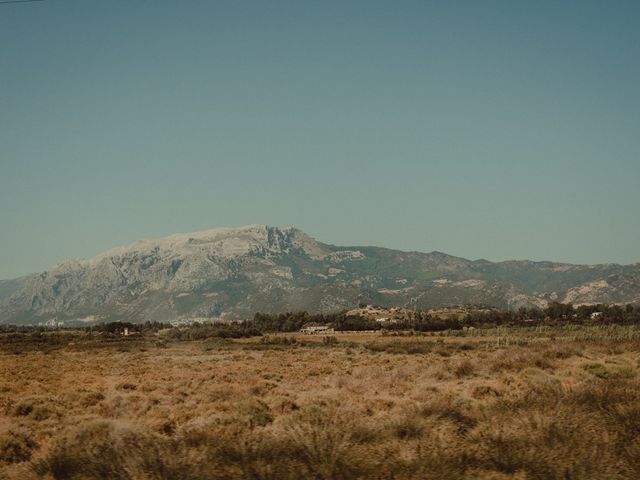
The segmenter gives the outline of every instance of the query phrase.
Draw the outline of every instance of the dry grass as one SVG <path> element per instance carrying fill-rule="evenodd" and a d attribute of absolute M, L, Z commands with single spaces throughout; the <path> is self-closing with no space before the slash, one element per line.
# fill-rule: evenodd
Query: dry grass
<path fill-rule="evenodd" d="M 281 336 L 259 339 L 160 342 L 156 339 L 93 339 L 75 335 L 49 339 L 13 337 L 0 339 L 0 478 L 17 479 L 301 479 L 629 479 L 640 478 L 640 341 L 635 332 L 611 331 L 599 339 L 592 330 L 548 329 L 535 331 L 502 329 L 455 336 L 426 336 L 338 335 L 330 337 Z"/>

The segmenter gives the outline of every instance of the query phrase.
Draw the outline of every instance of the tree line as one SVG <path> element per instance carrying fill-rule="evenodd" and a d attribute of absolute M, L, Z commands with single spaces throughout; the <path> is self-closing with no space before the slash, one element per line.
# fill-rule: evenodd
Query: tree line
<path fill-rule="evenodd" d="M 605 304 L 574 306 L 570 304 L 552 302 L 545 309 L 533 308 L 521 308 L 517 310 L 481 309 L 471 311 L 463 315 L 455 315 L 445 318 L 422 310 L 411 311 L 403 318 L 380 322 L 372 318 L 358 315 L 348 315 L 346 311 L 326 314 L 311 314 L 305 311 L 289 312 L 274 314 L 257 312 L 252 319 L 243 322 L 192 324 L 187 327 L 175 327 L 168 323 L 146 321 L 141 324 L 125 322 L 111 322 L 90 326 L 83 329 L 89 332 L 97 332 L 108 335 L 122 335 L 126 327 L 131 332 L 138 332 L 144 335 L 153 334 L 162 329 L 166 329 L 168 338 L 194 340 L 212 337 L 229 338 L 239 338 L 279 332 L 297 332 L 306 326 L 315 325 L 323 325 L 331 327 L 337 331 L 356 331 L 385 330 L 389 331 L 410 330 L 422 332 L 452 330 L 459 330 L 466 327 L 485 328 L 500 326 L 527 326 L 568 324 L 591 325 L 640 325 L 640 305 L 609 305 Z M 24 326 L 0 325 L 0 332 L 9 333 L 45 332 L 52 329 L 41 326 Z M 69 330 L 59 326 L 56 330 Z"/>
<path fill-rule="evenodd" d="M 466 314 L 446 318 L 423 311 L 413 311 L 405 318 L 383 322 L 367 317 L 356 315 L 349 315 L 345 312 L 326 314 L 310 314 L 306 312 L 289 312 L 276 314 L 258 313 L 247 324 L 264 333 L 281 332 L 295 332 L 307 325 L 325 325 L 333 327 L 337 331 L 394 330 L 434 331 L 457 330 L 467 327 L 477 327 L 552 325 L 566 323 L 588 325 L 618 324 L 623 325 L 640 325 L 640 306 L 628 305 L 624 306 L 603 304 L 575 306 L 552 301 L 546 308 L 521 308 L 517 310 L 505 310 L 491 309 L 471 311 Z"/>

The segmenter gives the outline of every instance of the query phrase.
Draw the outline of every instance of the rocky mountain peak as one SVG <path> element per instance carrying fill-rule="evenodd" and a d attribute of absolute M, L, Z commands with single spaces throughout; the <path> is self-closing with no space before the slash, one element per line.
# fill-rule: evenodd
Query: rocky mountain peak
<path fill-rule="evenodd" d="M 504 262 L 472 261 L 438 252 L 426 253 L 401 251 L 375 247 L 340 247 L 323 244 L 296 228 L 261 225 L 250 225 L 236 228 L 222 228 L 172 235 L 164 238 L 140 241 L 110 250 L 90 259 L 65 262 L 43 273 L 0 283 L 0 323 L 62 321 L 157 320 L 168 321 L 197 318 L 247 318 L 257 311 L 307 310 L 313 312 L 353 308 L 362 302 L 391 307 L 427 308 L 456 304 L 484 304 L 498 307 L 543 306 L 550 300 L 565 300 L 580 303 L 606 302 L 611 303 L 640 302 L 640 265 L 611 265 L 587 266 L 540 262 L 516 261 Z"/>
<path fill-rule="evenodd" d="M 138 241 L 132 244 L 112 249 L 84 262 L 85 265 L 93 266 L 109 258 L 119 258 L 144 255 L 169 256 L 176 258 L 182 258 L 200 254 L 228 258 L 239 257 L 250 254 L 263 254 L 263 255 L 288 253 L 292 249 L 301 249 L 313 257 L 322 251 L 320 244 L 300 230 L 293 227 L 282 228 L 265 225 L 248 225 L 234 228 L 220 228 L 188 233 L 175 234 L 164 238 Z"/>

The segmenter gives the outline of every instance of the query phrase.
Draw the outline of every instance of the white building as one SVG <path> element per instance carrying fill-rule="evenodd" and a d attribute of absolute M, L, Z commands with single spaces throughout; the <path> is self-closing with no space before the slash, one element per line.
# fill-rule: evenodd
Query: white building
<path fill-rule="evenodd" d="M 309 326 L 300 330 L 301 333 L 308 334 L 315 334 L 334 333 L 334 329 L 327 326 Z"/>

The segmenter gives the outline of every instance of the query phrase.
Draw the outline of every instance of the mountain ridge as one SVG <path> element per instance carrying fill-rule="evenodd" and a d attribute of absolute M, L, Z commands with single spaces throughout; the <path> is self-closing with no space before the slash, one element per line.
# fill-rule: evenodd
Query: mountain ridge
<path fill-rule="evenodd" d="M 437 251 L 427 253 L 372 246 L 337 246 L 320 242 L 293 226 L 282 228 L 259 224 L 176 234 L 157 239 L 143 240 L 110 249 L 91 258 L 65 261 L 44 272 L 0 282 L 0 323 L 86 323 L 115 320 L 143 321 L 150 320 L 164 321 L 225 318 L 247 319 L 256 311 L 307 310 L 311 312 L 325 312 L 355 307 L 360 303 L 425 308 L 467 303 L 483 304 L 502 308 L 543 307 L 551 301 L 570 301 L 574 303 L 640 303 L 640 264 L 623 265 L 615 264 L 584 265 L 544 261 L 512 260 L 493 262 L 484 259 L 470 260 Z"/>

